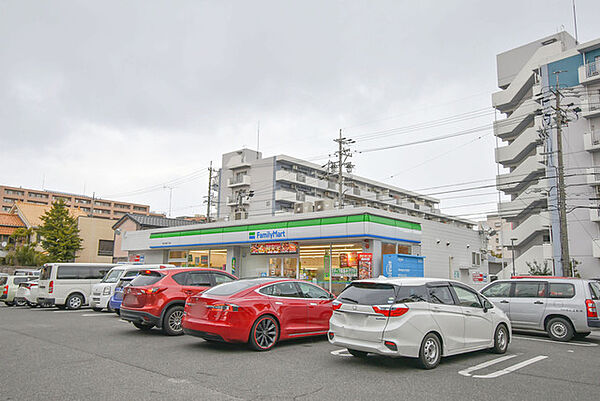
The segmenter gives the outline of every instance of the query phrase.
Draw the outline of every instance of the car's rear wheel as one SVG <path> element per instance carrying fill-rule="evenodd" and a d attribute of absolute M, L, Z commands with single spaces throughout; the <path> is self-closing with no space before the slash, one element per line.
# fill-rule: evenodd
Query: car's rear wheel
<path fill-rule="evenodd" d="M 566 342 L 572 339 L 574 334 L 574 331 L 569 321 L 563 318 L 559 317 L 555 317 L 550 320 L 547 324 L 546 330 L 548 334 L 552 339 L 557 341 Z"/>
<path fill-rule="evenodd" d="M 79 294 L 72 294 L 67 298 L 66 303 L 66 307 L 71 310 L 75 310 L 79 309 L 83 306 L 84 302 L 84 301 L 83 297 Z"/>
<path fill-rule="evenodd" d="M 101 312 L 102 310 L 102 308 L 96 307 L 91 308 L 93 309 L 93 311 L 97 312 Z"/>
<path fill-rule="evenodd" d="M 163 329 L 164 333 L 171 336 L 182 335 L 183 333 L 183 329 L 181 324 L 183 315 L 184 308 L 181 306 L 172 306 L 166 313 L 163 319 Z"/>
<path fill-rule="evenodd" d="M 26 301 L 19 299 L 20 300 L 15 300 L 15 305 L 21 307 L 21 306 L 25 306 L 26 305 Z"/>
<path fill-rule="evenodd" d="M 252 327 L 250 335 L 250 344 L 256 351 L 266 351 L 271 349 L 276 344 L 279 337 L 279 325 L 275 318 L 269 315 L 261 316 L 261 317 L 255 321 Z"/>
<path fill-rule="evenodd" d="M 492 352 L 499 354 L 503 354 L 508 350 L 509 336 L 508 331 L 505 325 L 501 324 L 496 329 L 494 336 L 494 345 L 491 349 Z"/>
<path fill-rule="evenodd" d="M 367 357 L 368 353 L 367 352 L 351 349 L 347 349 L 348 352 L 353 356 L 359 358 L 363 358 Z"/>
<path fill-rule="evenodd" d="M 419 353 L 418 361 L 420 366 L 425 369 L 432 369 L 438 366 L 440 362 L 441 358 L 441 343 L 437 335 L 430 333 L 424 337 L 422 341 Z"/>
<path fill-rule="evenodd" d="M 12 302 L 5 302 L 5 305 L 10 307 L 14 306 L 14 303 Z"/>
<path fill-rule="evenodd" d="M 154 327 L 151 325 L 139 323 L 135 323 L 134 321 L 133 325 L 138 329 L 142 331 L 148 331 L 152 329 Z"/>

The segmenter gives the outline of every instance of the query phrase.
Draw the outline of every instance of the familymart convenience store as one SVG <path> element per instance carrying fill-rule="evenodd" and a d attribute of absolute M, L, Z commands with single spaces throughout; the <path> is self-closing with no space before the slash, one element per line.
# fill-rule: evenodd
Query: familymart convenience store
<path fill-rule="evenodd" d="M 129 252 L 130 257 L 139 257 L 147 263 L 170 263 L 180 266 L 192 266 L 221 268 L 240 277 L 273 276 L 297 278 L 313 282 L 338 293 L 351 280 L 392 274 L 392 270 L 383 267 L 384 255 L 398 255 L 394 261 L 401 260 L 406 264 L 394 268 L 394 275 L 423 276 L 423 258 L 421 254 L 421 227 L 419 223 L 397 218 L 394 214 L 372 209 L 352 209 L 343 211 L 332 211 L 256 219 L 131 232 L 124 233 L 123 249 Z"/>

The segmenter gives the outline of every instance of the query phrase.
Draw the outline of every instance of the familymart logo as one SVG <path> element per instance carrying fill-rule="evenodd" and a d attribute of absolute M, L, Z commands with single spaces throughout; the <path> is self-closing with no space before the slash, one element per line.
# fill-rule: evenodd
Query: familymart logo
<path fill-rule="evenodd" d="M 249 232 L 249 240 L 279 240 L 288 238 L 284 229 L 275 229 L 273 230 L 263 230 L 259 231 Z"/>

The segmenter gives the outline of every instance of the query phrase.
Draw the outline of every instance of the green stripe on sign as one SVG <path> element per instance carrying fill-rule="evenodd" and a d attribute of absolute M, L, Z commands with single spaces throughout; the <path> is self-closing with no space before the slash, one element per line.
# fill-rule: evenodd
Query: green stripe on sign
<path fill-rule="evenodd" d="M 390 226 L 405 228 L 417 231 L 421 231 L 421 224 L 411 222 L 367 214 L 356 215 L 315 219 L 298 220 L 294 221 L 235 226 L 181 231 L 162 233 L 154 233 L 150 235 L 150 239 L 179 237 L 184 236 L 215 234 L 263 230 L 280 229 L 302 227 L 308 227 L 324 225 L 353 223 L 362 222 L 370 222 Z"/>

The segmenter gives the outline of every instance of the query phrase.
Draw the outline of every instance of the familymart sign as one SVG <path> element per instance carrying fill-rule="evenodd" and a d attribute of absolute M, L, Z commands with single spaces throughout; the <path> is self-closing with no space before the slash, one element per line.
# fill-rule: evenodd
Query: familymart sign
<path fill-rule="evenodd" d="M 286 229 L 274 229 L 271 230 L 252 231 L 248 233 L 248 240 L 282 240 L 287 238 L 287 234 Z"/>

